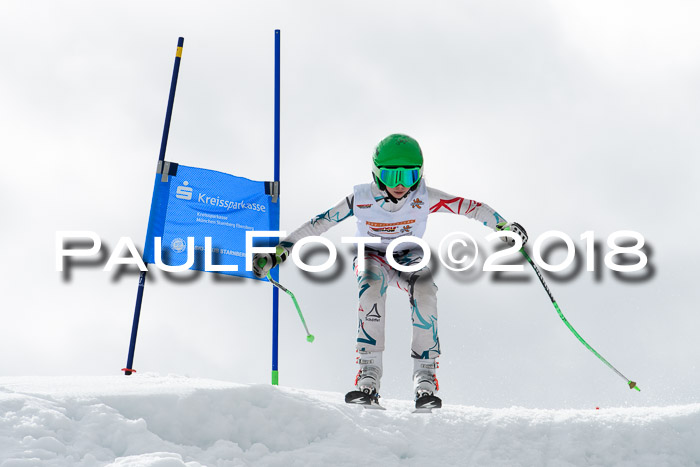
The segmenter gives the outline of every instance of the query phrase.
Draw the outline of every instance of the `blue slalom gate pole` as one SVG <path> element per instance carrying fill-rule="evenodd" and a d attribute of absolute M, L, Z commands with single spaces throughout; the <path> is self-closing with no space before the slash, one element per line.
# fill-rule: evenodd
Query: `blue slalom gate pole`
<path fill-rule="evenodd" d="M 179 37 L 177 47 L 173 73 L 171 83 L 162 138 L 159 155 L 159 161 L 164 161 L 172 113 L 177 82 L 184 41 L 184 37 Z M 126 375 L 130 375 L 134 372 L 133 365 L 134 355 L 142 302 L 147 272 L 143 270 L 140 274 L 131 335 L 128 355 L 126 367 L 122 369 Z"/>
<path fill-rule="evenodd" d="M 274 97 L 274 179 L 279 185 L 280 177 L 280 54 L 281 30 L 275 30 L 275 74 Z M 277 287 L 273 287 L 272 324 L 272 372 L 271 381 L 272 385 L 279 385 L 278 357 L 278 328 L 279 306 L 279 291 Z M 270 275 L 277 281 L 279 281 L 279 268 L 273 268 Z M 280 240 L 276 239 L 275 244 Z"/>

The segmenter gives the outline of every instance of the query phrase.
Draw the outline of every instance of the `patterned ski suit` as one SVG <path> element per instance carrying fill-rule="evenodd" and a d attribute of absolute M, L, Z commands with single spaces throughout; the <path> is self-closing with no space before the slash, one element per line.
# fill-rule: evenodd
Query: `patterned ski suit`
<path fill-rule="evenodd" d="M 413 330 L 410 356 L 417 359 L 436 358 L 440 353 L 437 323 L 437 287 L 433 282 L 431 270 L 427 266 L 415 272 L 404 272 L 394 269 L 388 262 L 385 256 L 387 244 L 395 238 L 407 235 L 422 237 L 428 214 L 443 212 L 461 215 L 474 219 L 495 230 L 497 223 L 504 220 L 498 213 L 486 204 L 448 194 L 426 186 L 422 180 L 417 189 L 397 202 L 393 202 L 386 192 L 379 189 L 375 183 L 356 186 L 352 194 L 346 197 L 335 206 L 305 223 L 280 242 L 280 246 L 287 250 L 288 255 L 293 245 L 303 237 L 319 235 L 353 215 L 357 218 L 358 228 L 357 236 L 380 237 L 382 244 L 366 244 L 364 256 L 365 270 L 359 272 L 357 256 L 353 262 L 359 290 L 357 349 L 362 352 L 384 351 L 385 341 L 386 291 L 389 286 L 395 286 L 408 293 Z M 408 243 L 402 243 L 393 255 L 397 263 L 403 265 L 416 264 L 422 260 L 422 250 Z"/>

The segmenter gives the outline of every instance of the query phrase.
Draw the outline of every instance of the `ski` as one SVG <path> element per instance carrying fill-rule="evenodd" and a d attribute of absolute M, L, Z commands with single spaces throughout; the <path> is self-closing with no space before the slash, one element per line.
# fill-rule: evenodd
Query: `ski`
<path fill-rule="evenodd" d="M 347 393 L 345 397 L 345 402 L 349 404 L 360 405 L 366 409 L 370 409 L 387 410 L 382 406 L 378 403 L 379 395 L 377 394 L 371 395 L 361 391 L 354 390 Z"/>
<path fill-rule="evenodd" d="M 442 407 L 442 402 L 440 398 L 436 396 L 432 395 L 424 395 L 416 400 L 415 409 L 412 413 L 432 413 L 432 409 L 437 409 Z"/>

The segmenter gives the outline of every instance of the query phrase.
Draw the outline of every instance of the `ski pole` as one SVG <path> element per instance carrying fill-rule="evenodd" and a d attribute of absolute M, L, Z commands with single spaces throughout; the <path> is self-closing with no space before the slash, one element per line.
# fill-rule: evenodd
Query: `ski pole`
<path fill-rule="evenodd" d="M 540 271 L 533 261 L 522 247 L 520 251 L 534 270 L 548 295 L 553 305 L 562 321 L 584 346 L 590 350 L 593 354 L 618 375 L 626 381 L 630 389 L 636 389 L 637 391 L 641 391 L 634 381 L 630 380 L 619 371 L 585 341 L 569 322 L 563 314 L 548 287 Z"/>
<path fill-rule="evenodd" d="M 271 277 L 270 270 L 265 277 L 275 286 L 281 290 L 289 295 L 292 299 L 305 330 L 307 335 L 306 338 L 309 343 L 313 342 L 315 338 L 309 331 L 301 310 L 299 305 L 293 293 Z M 264 267 L 267 261 L 265 258 L 261 258 L 258 262 L 258 266 Z"/>

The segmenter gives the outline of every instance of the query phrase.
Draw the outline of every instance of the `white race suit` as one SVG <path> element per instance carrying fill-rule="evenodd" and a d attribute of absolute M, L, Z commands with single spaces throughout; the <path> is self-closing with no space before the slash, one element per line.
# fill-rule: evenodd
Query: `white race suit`
<path fill-rule="evenodd" d="M 280 246 L 287 250 L 287 257 L 295 243 L 304 237 L 320 235 L 338 223 L 354 215 L 357 220 L 357 237 L 379 237 L 382 243 L 365 245 L 365 271 L 358 271 L 358 257 L 353 262 L 358 285 L 358 329 L 356 347 L 361 352 L 383 351 L 385 344 L 386 291 L 389 286 L 395 286 L 407 292 L 411 311 L 412 329 L 411 357 L 418 359 L 436 358 L 441 352 L 438 334 L 437 287 L 434 283 L 430 269 L 426 266 L 415 272 L 402 272 L 393 268 L 385 258 L 386 247 L 391 240 L 403 236 L 422 237 L 428 215 L 440 212 L 462 215 L 480 222 L 494 230 L 497 223 L 505 220 L 495 210 L 483 203 L 451 195 L 426 186 L 423 179 L 415 189 L 396 202 L 373 183 L 355 186 L 352 194 L 346 197 L 333 207 L 305 223 L 280 242 Z M 404 265 L 416 264 L 422 260 L 422 250 L 409 243 L 402 243 L 394 252 L 393 256 L 397 263 Z"/>

